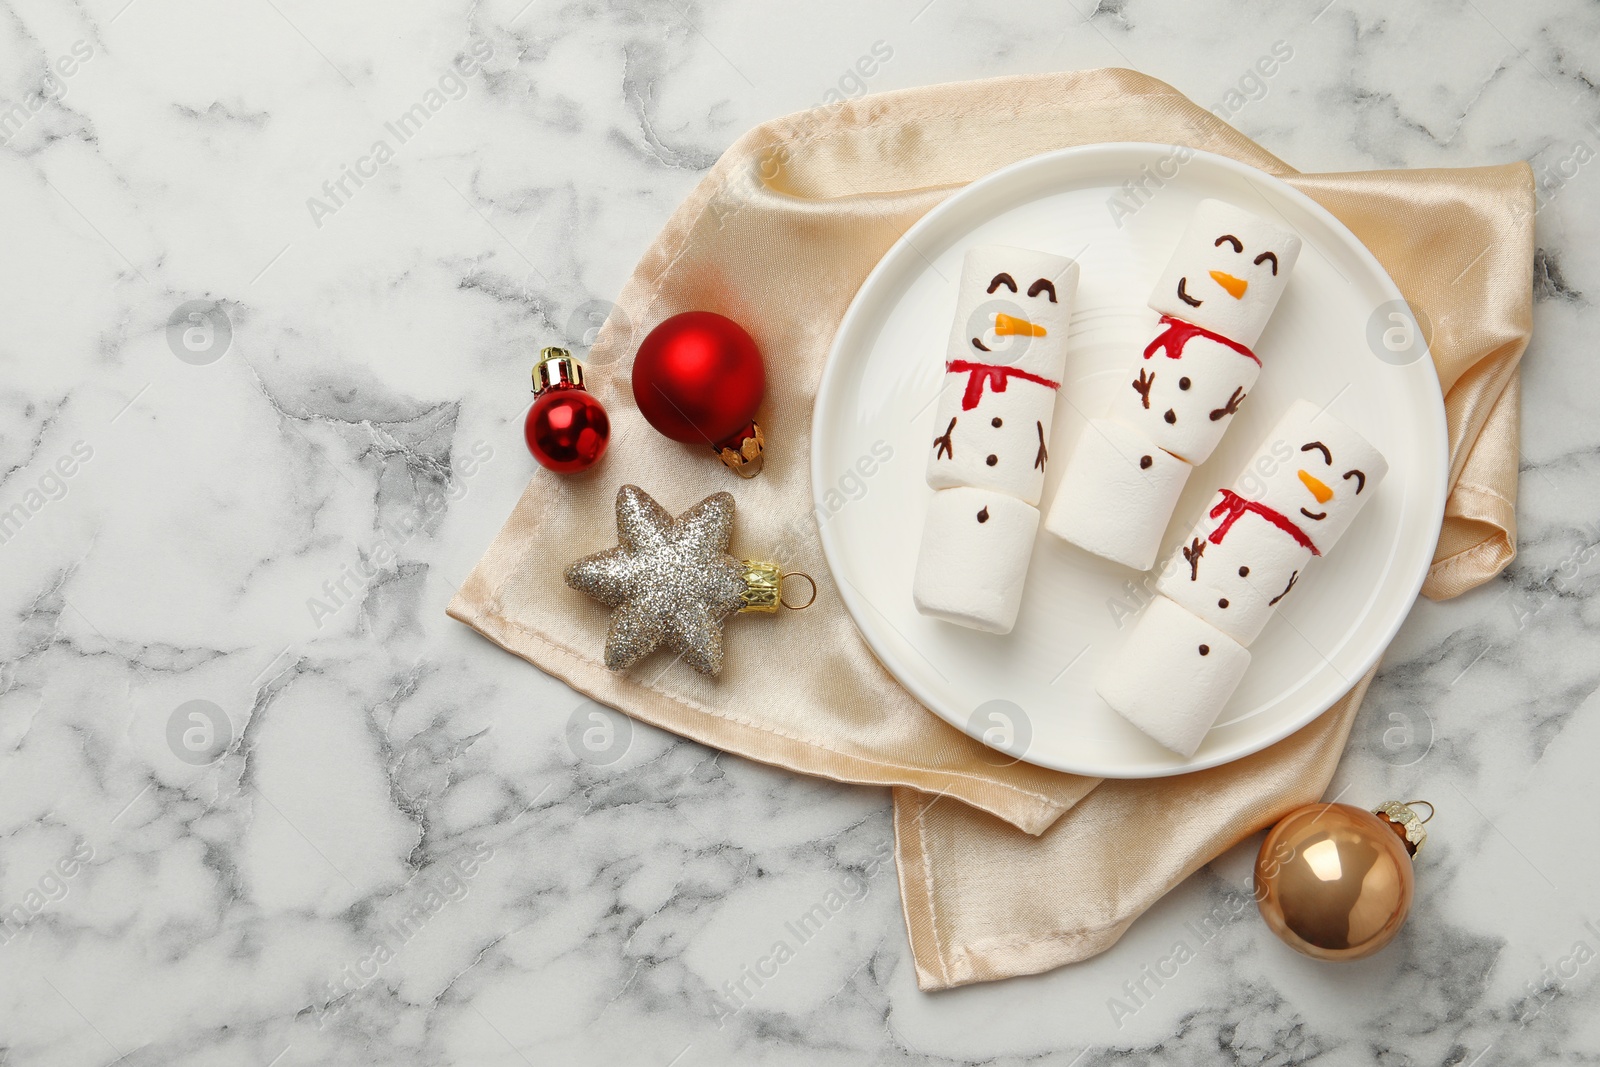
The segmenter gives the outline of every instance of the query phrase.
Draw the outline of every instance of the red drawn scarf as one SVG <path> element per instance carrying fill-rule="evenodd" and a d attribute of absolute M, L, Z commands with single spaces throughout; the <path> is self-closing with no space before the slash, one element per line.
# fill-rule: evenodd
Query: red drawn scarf
<path fill-rule="evenodd" d="M 1226 533 L 1245 512 L 1252 512 L 1259 515 L 1286 533 L 1315 556 L 1320 556 L 1320 552 L 1310 538 L 1297 524 L 1281 513 L 1260 503 L 1246 500 L 1233 491 L 1225 489 L 1221 491 L 1223 499 L 1210 510 L 1209 515 L 1213 520 L 1226 512 L 1226 516 L 1207 538 L 1211 543 L 1221 544 Z"/>
<path fill-rule="evenodd" d="M 1157 350 L 1164 350 L 1168 358 L 1176 359 L 1181 357 L 1185 346 L 1196 335 L 1202 336 L 1221 344 L 1260 364 L 1260 360 L 1248 347 L 1192 323 L 1163 314 L 1159 321 L 1166 328 L 1152 340 L 1143 353 L 1145 359 L 1151 358 Z"/>
<path fill-rule="evenodd" d="M 969 375 L 962 399 L 962 411 L 972 410 L 979 403 L 986 383 L 995 393 L 1006 392 L 1010 378 L 1018 378 L 1045 386 L 1053 390 L 1059 389 L 1059 383 L 1023 370 L 1002 365 L 978 363 L 965 360 L 947 361 L 947 373 L 965 373 Z"/>

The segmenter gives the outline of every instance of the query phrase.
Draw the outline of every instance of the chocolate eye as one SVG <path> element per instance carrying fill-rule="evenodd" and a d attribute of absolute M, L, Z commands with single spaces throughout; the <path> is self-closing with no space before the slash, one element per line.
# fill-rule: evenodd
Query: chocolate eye
<path fill-rule="evenodd" d="M 988 294 L 993 294 L 1001 285 L 1005 285 L 1009 287 L 1013 293 L 1018 293 L 1018 287 L 1014 279 L 1007 273 L 1003 272 L 996 275 L 992 280 L 987 290 Z"/>
<path fill-rule="evenodd" d="M 1181 377 L 1178 383 L 1180 390 L 1186 391 L 1190 389 L 1192 384 L 1190 378 L 1186 377 Z"/>
<path fill-rule="evenodd" d="M 1265 261 L 1271 261 L 1271 272 L 1275 277 L 1278 273 L 1278 267 L 1279 265 L 1277 256 L 1272 251 L 1266 251 L 1257 256 L 1253 261 L 1255 265 L 1259 265 Z"/>
<path fill-rule="evenodd" d="M 1057 296 L 1055 287 L 1051 281 L 1042 277 L 1030 285 L 1027 294 L 1030 298 L 1038 296 L 1040 292 L 1048 292 L 1050 302 L 1057 303 Z"/>
<path fill-rule="evenodd" d="M 1330 450 L 1321 441 L 1314 441 L 1301 446 L 1301 451 L 1306 452 L 1314 450 L 1320 451 L 1323 455 L 1326 464 L 1331 466 L 1332 462 Z"/>
<path fill-rule="evenodd" d="M 1225 242 L 1232 243 L 1235 253 L 1243 253 L 1243 246 L 1241 241 L 1233 235 L 1226 234 L 1217 238 L 1214 243 L 1214 247 L 1219 247 Z"/>
<path fill-rule="evenodd" d="M 1343 479 L 1347 480 L 1353 477 L 1357 479 L 1356 492 L 1358 496 L 1364 488 L 1365 482 L 1365 474 L 1357 468 L 1346 472 L 1343 476 Z"/>

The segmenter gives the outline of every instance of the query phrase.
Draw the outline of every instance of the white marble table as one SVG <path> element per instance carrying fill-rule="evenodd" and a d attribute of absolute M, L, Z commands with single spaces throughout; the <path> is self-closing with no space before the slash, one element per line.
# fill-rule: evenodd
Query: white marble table
<path fill-rule="evenodd" d="M 1600 298 L 1600 8 L 1574 0 L 1194 2 L 1031 3 L 579 4 L 493 0 L 425 5 L 189 0 L 6 3 L 0 30 L 0 367 L 0 1063 L 65 1065 L 1106 1063 L 1539 1064 L 1599 1058 L 1600 832 L 1595 815 L 1600 444 L 1592 301 Z M 639 727 L 617 761 L 586 763 L 564 740 L 578 697 L 444 617 L 443 605 L 505 516 L 532 467 L 519 438 L 530 356 L 538 345 L 579 337 L 684 192 L 753 123 L 843 95 L 981 76 L 1109 65 L 1136 67 L 1175 84 L 1305 171 L 1532 160 L 1544 184 L 1535 339 L 1525 361 L 1521 557 L 1503 578 L 1453 603 L 1417 606 L 1369 696 L 1332 791 L 1363 802 L 1422 795 L 1439 805 L 1411 924 L 1396 945 L 1368 962 L 1328 969 L 1293 956 L 1246 910 L 1221 923 L 1189 964 L 1125 1018 L 1110 1003 L 1184 933 L 1246 892 L 1251 846 L 1241 846 L 1162 901 L 1106 956 L 1047 975 L 928 996 L 916 991 L 892 873 L 882 873 L 734 1017 L 720 1021 L 715 993 L 768 950 L 777 930 L 891 834 L 886 794 L 778 773 Z M 1270 79 L 1252 81 L 1252 64 L 1280 42 L 1293 54 Z"/>

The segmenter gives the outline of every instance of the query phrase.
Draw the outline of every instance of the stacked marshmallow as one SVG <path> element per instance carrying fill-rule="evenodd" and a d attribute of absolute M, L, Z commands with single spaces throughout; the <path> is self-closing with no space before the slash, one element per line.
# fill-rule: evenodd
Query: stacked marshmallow
<path fill-rule="evenodd" d="M 1294 233 L 1222 201 L 1204 200 L 1197 207 L 1148 304 L 1163 319 L 1106 417 L 1089 421 L 1069 459 L 1045 525 L 1049 532 L 1100 556 L 1142 570 L 1150 569 L 1178 498 L 1193 466 L 1208 459 L 1260 372 L 1260 363 L 1252 351 L 1276 306 L 1302 246 Z"/>
<path fill-rule="evenodd" d="M 1312 557 L 1328 553 L 1388 472 L 1386 459 L 1361 435 L 1306 401 L 1297 401 L 1270 433 L 1232 489 L 1220 492 L 1163 571 L 1156 596 L 1096 686 L 1110 706 L 1162 745 L 1186 757 L 1191 756 L 1236 688 L 1250 662 L 1249 645 L 1296 584 Z"/>
<path fill-rule="evenodd" d="M 1040 517 L 1037 509 L 1043 486 L 1053 414 L 1066 358 L 1066 339 L 1080 268 L 1069 258 L 1004 246 L 983 246 L 970 249 L 965 256 L 926 472 L 927 481 L 936 491 L 926 519 L 912 587 L 918 612 L 978 630 L 1007 634 L 1015 623 Z"/>

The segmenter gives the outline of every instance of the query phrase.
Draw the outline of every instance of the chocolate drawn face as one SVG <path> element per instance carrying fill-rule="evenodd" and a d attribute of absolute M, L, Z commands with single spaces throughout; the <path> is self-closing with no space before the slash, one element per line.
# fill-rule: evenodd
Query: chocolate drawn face
<path fill-rule="evenodd" d="M 1280 263 L 1278 253 L 1269 248 L 1258 252 L 1246 263 L 1247 249 L 1239 237 L 1226 233 L 1214 238 L 1213 247 L 1233 255 L 1219 257 L 1214 267 L 1207 272 L 1211 284 L 1201 283 L 1197 290 L 1205 296 L 1196 296 L 1189 291 L 1190 281 L 1188 275 L 1179 276 L 1175 294 L 1186 306 L 1200 308 L 1207 299 L 1220 299 L 1225 296 L 1239 302 L 1246 299 L 1253 280 L 1278 276 Z"/>
<path fill-rule="evenodd" d="M 986 293 L 995 299 L 985 303 L 969 325 L 972 332 L 969 341 L 975 360 L 992 363 L 1013 364 L 1035 339 L 1047 337 L 1058 331 L 1064 334 L 1067 327 L 1067 309 L 1060 303 L 1056 280 L 1048 277 L 1037 277 L 1028 282 L 1026 273 L 1019 275 L 1025 280 L 1020 284 L 1013 272 L 1001 271 L 993 276 L 986 285 Z"/>
<path fill-rule="evenodd" d="M 1328 506 L 1343 490 L 1350 496 L 1360 495 L 1366 484 L 1366 474 L 1356 467 L 1346 471 L 1331 485 L 1303 467 L 1297 472 L 1297 477 L 1319 510 L 1313 511 L 1303 504 L 1299 510 L 1301 515 L 1308 519 L 1320 522 L 1328 518 Z M 1323 441 L 1315 440 L 1301 444 L 1300 453 L 1308 454 L 1307 459 L 1315 468 L 1315 459 L 1320 458 L 1323 469 L 1316 472 L 1326 476 L 1335 463 L 1331 449 Z M 1353 487 L 1344 485 L 1353 482 Z"/>
<path fill-rule="evenodd" d="M 1157 282 L 1149 304 L 1160 313 L 1184 320 L 1253 349 L 1272 313 L 1294 267 L 1301 244 L 1299 237 L 1278 223 L 1227 203 L 1208 199 L 1199 203 Z"/>

